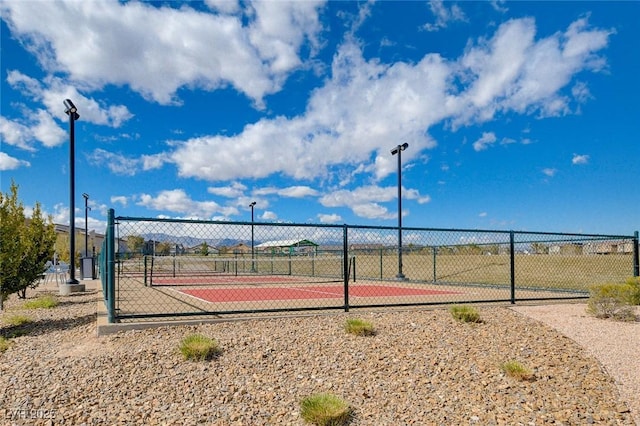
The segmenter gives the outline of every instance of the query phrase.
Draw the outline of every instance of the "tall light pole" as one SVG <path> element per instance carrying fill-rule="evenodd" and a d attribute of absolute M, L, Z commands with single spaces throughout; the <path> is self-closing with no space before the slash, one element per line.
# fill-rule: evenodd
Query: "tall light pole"
<path fill-rule="evenodd" d="M 75 133 L 74 125 L 76 120 L 80 117 L 74 104 L 70 99 L 64 99 L 65 112 L 69 117 L 70 160 L 70 223 L 69 227 L 70 245 L 70 254 L 69 279 L 67 280 L 67 284 L 79 284 L 79 281 L 75 277 L 76 262 L 75 261 L 75 199 L 74 195 L 75 191 Z"/>
<path fill-rule="evenodd" d="M 251 202 L 249 206 L 251 207 L 251 248 L 252 262 L 251 271 L 256 273 L 255 268 L 255 264 L 254 260 L 255 256 L 254 247 L 254 208 L 256 204 L 255 200 Z"/>
<path fill-rule="evenodd" d="M 88 212 L 90 209 L 90 207 L 88 207 L 88 202 L 89 196 L 86 192 L 81 195 L 84 197 L 85 203 L 85 257 L 89 257 L 88 246 Z"/>
<path fill-rule="evenodd" d="M 398 145 L 391 150 L 392 155 L 397 155 L 398 160 L 397 165 L 398 185 L 398 273 L 395 277 L 399 280 L 407 280 L 402 270 L 403 265 L 402 260 L 402 202 L 401 179 L 401 152 L 408 148 L 408 143 L 405 143 Z"/>

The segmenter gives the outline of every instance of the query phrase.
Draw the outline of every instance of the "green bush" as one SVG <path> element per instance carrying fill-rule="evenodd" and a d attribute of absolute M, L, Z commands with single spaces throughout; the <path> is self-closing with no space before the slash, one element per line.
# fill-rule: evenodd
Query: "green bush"
<path fill-rule="evenodd" d="M 25 309 L 48 309 L 56 307 L 59 303 L 58 299 L 54 296 L 50 294 L 44 294 L 33 300 L 27 301 L 21 306 Z"/>
<path fill-rule="evenodd" d="M 303 399 L 300 406 L 300 414 L 305 421 L 319 426 L 337 426 L 346 425 L 350 420 L 352 412 L 351 408 L 348 403 L 337 397 L 331 394 L 321 393 L 309 396 Z"/>
<path fill-rule="evenodd" d="M 345 331 L 352 334 L 364 336 L 369 335 L 375 335 L 375 330 L 373 326 L 370 322 L 360 319 L 347 319 L 345 322 Z"/>
<path fill-rule="evenodd" d="M 201 361 L 211 359 L 219 354 L 220 350 L 217 342 L 213 339 L 200 334 L 190 334 L 181 341 L 180 347 L 180 351 L 186 360 Z"/>
<path fill-rule="evenodd" d="M 631 321 L 635 320 L 634 308 L 630 305 L 635 296 L 635 289 L 633 285 L 616 283 L 601 284 L 590 286 L 590 296 L 587 305 L 587 312 L 598 318 L 610 318 L 623 321 Z"/>
<path fill-rule="evenodd" d="M 630 286 L 632 290 L 631 291 L 631 295 L 629 301 L 630 304 L 636 306 L 640 305 L 640 277 L 632 277 L 626 280 L 626 284 Z"/>
<path fill-rule="evenodd" d="M 501 368 L 505 373 L 507 375 L 516 379 L 524 381 L 530 380 L 534 377 L 532 371 L 521 363 L 515 360 L 511 360 L 501 364 Z"/>
<path fill-rule="evenodd" d="M 461 322 L 472 323 L 476 323 L 481 322 L 480 315 L 478 311 L 475 307 L 463 305 L 452 305 L 449 310 L 454 319 Z"/>
<path fill-rule="evenodd" d="M 22 315 L 17 314 L 6 317 L 4 321 L 7 324 L 11 326 L 17 327 L 33 323 L 33 319 L 30 317 L 23 315 Z"/>
<path fill-rule="evenodd" d="M 0 353 L 5 352 L 9 347 L 11 343 L 9 340 L 1 336 L 0 337 Z"/>

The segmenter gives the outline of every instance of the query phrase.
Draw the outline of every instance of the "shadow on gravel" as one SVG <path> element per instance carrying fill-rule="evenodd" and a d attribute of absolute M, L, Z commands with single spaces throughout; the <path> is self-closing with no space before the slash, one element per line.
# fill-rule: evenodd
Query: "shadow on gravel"
<path fill-rule="evenodd" d="M 14 326 L 0 327 L 0 336 L 7 338 L 11 338 L 23 336 L 37 336 L 44 335 L 50 332 L 63 331 L 93 323 L 97 320 L 97 314 L 93 313 L 88 315 L 73 318 L 49 319 L 40 320 L 29 323 Z"/>

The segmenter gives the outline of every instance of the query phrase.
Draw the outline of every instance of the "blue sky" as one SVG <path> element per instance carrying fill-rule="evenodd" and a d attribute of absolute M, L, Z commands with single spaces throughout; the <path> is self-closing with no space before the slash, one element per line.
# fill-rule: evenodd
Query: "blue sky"
<path fill-rule="evenodd" d="M 84 227 L 84 191 L 90 195 L 89 229 L 104 230 L 107 208 L 126 216 L 193 218 L 238 221 L 250 220 L 250 203 L 255 201 L 255 219 L 268 222 L 337 223 L 396 226 L 397 222 L 397 159 L 389 150 L 406 141 L 410 146 L 402 154 L 403 225 L 414 227 L 468 228 L 624 234 L 640 229 L 638 172 L 640 121 L 639 2 L 388 2 L 242 2 L 209 0 L 201 2 L 30 1 L 4 0 L 1 4 L 1 187 L 5 193 L 14 179 L 27 208 L 38 202 L 56 223 L 69 223 L 69 135 L 63 100 L 69 97 L 77 107 L 81 118 L 76 122 L 76 225 Z"/>

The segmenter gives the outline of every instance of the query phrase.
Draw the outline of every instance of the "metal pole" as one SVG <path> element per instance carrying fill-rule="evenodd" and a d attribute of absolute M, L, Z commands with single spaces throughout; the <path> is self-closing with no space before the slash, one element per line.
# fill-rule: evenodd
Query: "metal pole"
<path fill-rule="evenodd" d="M 633 245 L 634 243 L 633 252 L 633 262 L 634 264 L 633 269 L 634 277 L 639 277 L 640 275 L 640 257 L 639 236 L 639 232 L 635 230 L 634 234 Z"/>
<path fill-rule="evenodd" d="M 344 306 L 344 311 L 349 313 L 349 290 L 348 263 L 348 226 L 345 224 L 343 227 L 343 247 L 342 252 L 343 268 Z"/>
<path fill-rule="evenodd" d="M 70 224 L 69 228 L 70 244 L 70 254 L 69 279 L 67 280 L 67 284 L 79 284 L 79 281 L 75 277 L 76 262 L 75 259 L 75 209 L 75 146 L 75 112 L 68 112 L 69 117 L 70 153 Z"/>
<path fill-rule="evenodd" d="M 509 245 L 510 249 L 510 292 L 511 304 L 515 304 L 515 297 L 516 299 L 515 290 L 516 281 L 515 274 L 515 235 L 514 231 L 510 231 L 509 237 L 510 239 Z"/>
<path fill-rule="evenodd" d="M 397 278 L 401 280 L 405 278 L 402 269 L 403 264 L 402 261 L 402 202 L 401 179 L 401 150 L 398 150 L 398 185 L 397 183 L 398 189 L 398 246 L 399 250 L 398 255 L 398 273 Z"/>
<path fill-rule="evenodd" d="M 88 246 L 88 198 L 89 198 L 88 194 L 84 193 L 83 192 L 83 196 L 85 199 L 85 257 L 89 257 Z"/>
<path fill-rule="evenodd" d="M 252 260 L 251 265 L 251 272 L 256 272 L 255 265 L 255 261 L 254 240 L 254 207 L 256 203 L 255 201 L 250 204 L 251 210 L 251 256 Z"/>
<path fill-rule="evenodd" d="M 105 277 L 103 278 L 106 282 L 107 290 L 107 298 L 108 304 L 107 308 L 108 314 L 108 322 L 113 323 L 117 321 L 116 314 L 115 305 L 115 237 L 114 233 L 115 223 L 115 214 L 114 209 L 109 209 L 108 212 L 106 237 L 107 243 L 106 242 L 105 267 Z M 148 284 L 151 285 L 151 280 Z"/>
<path fill-rule="evenodd" d="M 405 280 L 406 278 L 402 271 L 402 251 L 402 200 L 401 183 L 402 179 L 401 174 L 401 152 L 408 147 L 408 142 L 400 145 L 391 150 L 392 156 L 397 154 L 398 158 L 398 172 L 397 170 L 398 178 L 398 184 L 397 182 L 398 190 L 398 273 L 396 277 L 399 280 Z"/>

